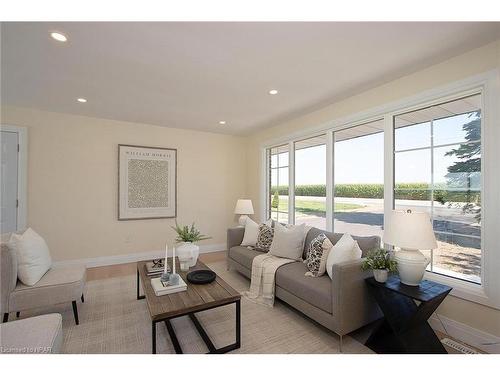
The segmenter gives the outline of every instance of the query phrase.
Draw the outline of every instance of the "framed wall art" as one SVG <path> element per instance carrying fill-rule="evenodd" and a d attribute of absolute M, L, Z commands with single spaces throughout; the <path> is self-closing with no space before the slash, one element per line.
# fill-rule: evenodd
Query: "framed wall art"
<path fill-rule="evenodd" d="M 177 208 L 177 149 L 149 147 L 119 144 L 119 157 L 118 220 L 150 219 L 159 218 L 176 218 Z"/>

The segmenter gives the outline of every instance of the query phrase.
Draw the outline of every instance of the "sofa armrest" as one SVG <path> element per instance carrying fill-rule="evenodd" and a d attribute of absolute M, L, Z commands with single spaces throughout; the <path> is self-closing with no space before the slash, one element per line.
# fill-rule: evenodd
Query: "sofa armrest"
<path fill-rule="evenodd" d="M 356 260 L 340 263 L 333 266 L 332 293 L 332 310 L 334 318 L 337 323 L 337 329 L 339 334 L 346 334 L 355 330 L 377 319 L 382 316 L 381 312 L 376 302 L 370 294 L 366 284 L 364 280 L 372 275 L 370 270 L 364 271 L 360 268 L 364 258 Z"/>
<path fill-rule="evenodd" d="M 227 250 L 228 250 L 235 246 L 239 246 L 242 242 L 244 235 L 245 228 L 243 227 L 236 227 L 234 228 L 228 228 L 227 231 Z"/>

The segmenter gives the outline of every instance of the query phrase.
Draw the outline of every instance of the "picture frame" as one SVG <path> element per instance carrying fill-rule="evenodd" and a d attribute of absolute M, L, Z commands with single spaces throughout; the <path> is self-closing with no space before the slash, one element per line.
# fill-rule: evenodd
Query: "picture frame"
<path fill-rule="evenodd" d="M 154 147 L 118 144 L 118 220 L 137 220 L 150 219 L 173 218 L 177 217 L 177 149 L 171 148 Z"/>

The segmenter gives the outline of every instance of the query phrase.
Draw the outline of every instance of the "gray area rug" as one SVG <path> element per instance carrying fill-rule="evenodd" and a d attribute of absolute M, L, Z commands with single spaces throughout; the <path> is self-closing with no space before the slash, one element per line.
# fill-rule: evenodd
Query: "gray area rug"
<path fill-rule="evenodd" d="M 57 306 L 52 308 L 22 313 L 21 318 L 48 312 L 60 312 L 63 316 L 63 353 L 151 353 L 151 324 L 145 300 L 136 300 L 136 275 L 89 281 L 85 295 L 85 303 L 78 302 L 80 325 L 74 325 L 72 309 L 70 304 Z M 242 297 L 242 345 L 240 349 L 230 353 L 339 353 L 338 336 L 307 318 L 280 301 L 276 301 L 274 308 L 256 304 Z M 235 332 L 235 313 L 234 304 L 196 314 L 217 347 L 221 347 L 234 342 Z M 208 350 L 188 317 L 181 317 L 172 321 L 181 345 L 185 353 L 203 353 Z M 234 271 L 226 271 L 224 261 L 208 264 L 216 273 L 237 290 L 241 292 L 249 289 L 249 280 Z M 164 324 L 157 324 L 157 353 L 175 353 Z M 372 351 L 350 336 L 345 336 L 343 342 L 343 353 L 372 353 Z"/>

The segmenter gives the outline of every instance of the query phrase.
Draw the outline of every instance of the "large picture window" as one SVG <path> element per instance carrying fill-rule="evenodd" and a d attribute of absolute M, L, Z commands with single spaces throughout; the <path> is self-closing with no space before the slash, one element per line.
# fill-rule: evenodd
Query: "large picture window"
<path fill-rule="evenodd" d="M 326 135 L 319 136 L 295 142 L 295 203 L 294 207 L 295 213 L 295 224 L 304 224 L 322 229 L 326 229 Z"/>
<path fill-rule="evenodd" d="M 428 212 L 432 220 L 434 230 L 438 243 L 438 248 L 428 252 L 432 260 L 427 270 L 434 272 L 481 284 L 481 95 L 474 95 L 394 116 L 394 149 L 395 183 L 394 187 L 395 209 L 408 209 Z"/>
<path fill-rule="evenodd" d="M 383 129 L 384 123 L 382 119 L 334 132 L 334 165 L 333 169 L 334 191 L 334 197 L 333 228 L 335 232 L 361 236 L 377 235 L 382 237 L 384 214 L 384 136 Z"/>
<path fill-rule="evenodd" d="M 267 154 L 269 176 L 268 197 L 267 208 L 268 206 L 268 216 L 274 220 L 285 223 L 288 223 L 288 205 L 289 183 L 289 159 L 288 144 L 268 149 Z"/>

